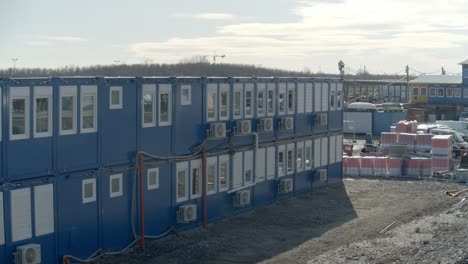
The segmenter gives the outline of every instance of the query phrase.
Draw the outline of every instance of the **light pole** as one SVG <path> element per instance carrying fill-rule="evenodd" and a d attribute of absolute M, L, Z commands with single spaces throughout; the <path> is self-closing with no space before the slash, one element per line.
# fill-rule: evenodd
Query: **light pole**
<path fill-rule="evenodd" d="M 227 56 L 225 55 L 216 55 L 216 51 L 214 51 L 213 60 L 213 64 L 216 64 L 216 58 L 220 57 L 218 58 L 224 58 Z"/>
<path fill-rule="evenodd" d="M 13 74 L 17 73 L 16 72 L 16 63 L 18 60 L 18 58 L 14 58 L 10 59 L 13 61 Z"/>

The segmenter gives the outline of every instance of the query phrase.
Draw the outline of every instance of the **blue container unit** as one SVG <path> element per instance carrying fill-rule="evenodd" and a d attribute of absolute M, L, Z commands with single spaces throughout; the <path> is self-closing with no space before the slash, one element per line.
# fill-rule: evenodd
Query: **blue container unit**
<path fill-rule="evenodd" d="M 294 192 L 298 193 L 310 191 L 312 187 L 313 177 L 312 178 L 313 172 L 313 156 L 314 152 L 313 143 L 314 142 L 311 138 L 307 140 L 301 141 L 296 142 L 296 173 L 294 179 Z"/>
<path fill-rule="evenodd" d="M 174 96 L 174 108 L 173 112 L 174 116 L 173 121 L 173 137 L 178 140 L 173 140 L 173 144 L 174 152 L 179 155 L 192 152 L 193 148 L 201 144 L 206 137 L 206 129 L 203 123 L 203 113 L 202 108 L 204 100 L 203 99 L 203 90 L 204 80 L 201 78 L 177 78 L 175 87 L 173 92 Z M 225 101 L 226 99 L 229 105 L 229 85 L 225 83 L 221 85 L 223 91 L 227 90 L 227 99 L 223 98 Z M 223 108 L 223 120 L 228 118 L 224 111 L 230 111 Z"/>
<path fill-rule="evenodd" d="M 54 194 L 55 185 L 52 177 L 39 177 L 32 180 L 10 182 L 5 184 L 0 192 L 0 257 L 1 263 L 14 263 L 14 257 L 13 252 L 17 252 L 17 248 L 32 243 L 40 245 L 42 263 L 56 263 L 56 218 L 54 206 L 56 200 Z"/>
<path fill-rule="evenodd" d="M 232 93 L 232 117 L 230 123 L 230 145 L 235 146 L 239 146 L 252 144 L 254 142 L 252 134 L 252 129 L 254 126 L 254 118 L 256 110 L 256 95 L 254 79 L 252 78 L 239 78 L 235 77 L 231 79 Z M 208 90 L 211 90 L 208 85 Z"/>
<path fill-rule="evenodd" d="M 104 84 L 100 89 L 102 92 L 100 109 L 102 113 L 102 118 L 99 123 L 100 127 L 101 157 L 101 166 L 111 166 L 131 163 L 135 160 L 135 156 L 137 148 L 137 131 L 140 126 L 138 122 L 139 118 L 138 104 L 137 95 L 138 97 L 137 80 L 134 78 L 104 78 Z"/>
<path fill-rule="evenodd" d="M 328 127 L 329 131 L 339 131 L 343 129 L 343 101 L 342 103 L 343 97 L 343 83 L 336 80 L 330 80 L 329 85 L 330 85 L 329 98 L 329 104 L 328 123 Z"/>
<path fill-rule="evenodd" d="M 17 180 L 48 175 L 53 174 L 54 168 L 54 151 L 53 126 L 52 103 L 54 99 L 53 94 L 53 80 L 41 78 L 40 79 L 32 78 L 30 79 L 7 79 L 4 83 L 2 91 L 3 105 L 3 128 L 2 153 L 3 175 L 8 180 Z"/>
<path fill-rule="evenodd" d="M 98 168 L 100 161 L 100 149 L 99 138 L 101 131 L 98 125 L 101 119 L 99 115 L 101 114 L 99 107 L 103 105 L 101 98 L 102 97 L 102 89 L 98 89 L 102 84 L 102 78 L 57 78 L 55 83 L 56 85 L 54 91 L 55 96 L 50 108 L 53 113 L 51 120 L 55 120 L 53 133 L 55 140 L 57 152 L 55 160 L 57 160 L 57 169 L 59 172 L 69 172 L 78 170 L 93 169 Z M 41 100 L 46 100 L 41 97 L 34 102 Z"/>
<path fill-rule="evenodd" d="M 333 183 L 340 182 L 342 179 L 342 170 L 343 164 L 342 166 L 343 148 L 343 134 L 335 134 L 328 137 L 329 148 L 328 169 L 327 173 L 326 180 L 328 184 Z M 320 178 L 320 175 L 317 175 L 316 181 L 320 182 L 321 181 L 325 181 L 324 177 Z"/>
<path fill-rule="evenodd" d="M 313 133 L 316 134 L 325 133 L 328 131 L 328 127 L 329 115 L 328 117 L 329 109 L 329 95 L 330 87 L 328 79 L 315 79 L 314 86 L 314 96 L 313 94 L 314 101 L 313 106 L 314 104 L 315 122 L 313 128 Z"/>
<path fill-rule="evenodd" d="M 462 104 L 462 105 L 466 104 L 466 100 L 462 97 L 462 88 L 461 83 L 457 85 L 429 85 L 429 98 L 428 100 L 429 104 Z"/>
<path fill-rule="evenodd" d="M 276 78 L 277 86 L 277 117 L 276 124 L 277 138 L 282 139 L 295 137 L 295 118 L 297 102 L 296 90 L 296 80 L 293 78 Z"/>
<path fill-rule="evenodd" d="M 406 120 L 407 118 L 407 113 L 406 111 L 396 112 L 384 112 L 376 111 L 372 113 L 373 124 L 373 128 L 372 128 L 374 137 L 375 136 L 379 136 L 383 132 L 390 132 L 390 127 L 395 124 L 402 120 Z"/>
<path fill-rule="evenodd" d="M 265 77 L 261 78 L 255 78 L 256 88 L 256 95 L 255 93 L 256 102 L 255 119 L 253 123 L 252 130 L 258 133 L 258 138 L 259 142 L 266 142 L 271 141 L 275 139 L 275 133 L 276 125 L 275 127 L 276 109 L 276 87 L 275 78 L 270 78 Z"/>
<path fill-rule="evenodd" d="M 314 92 L 313 87 L 314 83 L 312 78 L 297 78 L 297 105 L 295 121 L 295 131 L 297 136 L 306 136 L 312 134 L 312 129 L 315 124 L 316 117 L 313 113 L 313 94 Z"/>

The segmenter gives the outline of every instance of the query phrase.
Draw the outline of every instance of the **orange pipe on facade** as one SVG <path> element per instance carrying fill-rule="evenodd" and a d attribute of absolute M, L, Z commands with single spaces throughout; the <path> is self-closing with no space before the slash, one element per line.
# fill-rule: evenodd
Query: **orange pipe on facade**
<path fill-rule="evenodd" d="M 203 146 L 202 149 L 202 191 L 203 213 L 202 211 L 203 217 L 203 227 L 207 229 L 207 178 L 206 171 L 207 173 L 206 166 L 206 162 L 207 164 L 206 157 L 206 146 Z"/>
<path fill-rule="evenodd" d="M 145 236 L 145 232 L 144 227 L 145 227 L 144 214 L 144 183 L 144 166 L 143 161 L 144 163 L 144 158 L 143 154 L 140 153 L 138 156 L 139 162 L 139 181 L 140 197 L 139 195 L 140 201 L 140 238 L 139 243 L 141 248 L 144 249 L 145 245 L 145 241 L 144 240 Z"/>

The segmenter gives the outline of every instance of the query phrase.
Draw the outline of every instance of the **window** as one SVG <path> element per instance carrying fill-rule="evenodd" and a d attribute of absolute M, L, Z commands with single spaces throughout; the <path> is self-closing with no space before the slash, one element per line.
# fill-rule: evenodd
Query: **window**
<path fill-rule="evenodd" d="M 96 179 L 94 178 L 90 179 L 84 180 L 82 182 L 82 203 L 87 203 L 96 201 Z"/>
<path fill-rule="evenodd" d="M 91 133 L 97 131 L 97 86 L 82 86 L 81 89 L 81 133 Z"/>
<path fill-rule="evenodd" d="M 335 108 L 335 91 L 330 91 L 330 106 L 331 108 Z"/>
<path fill-rule="evenodd" d="M 312 152 L 312 148 L 309 143 L 309 145 L 306 146 L 305 151 L 305 168 L 309 170 L 310 169 L 313 167 L 313 160 L 311 156 Z"/>
<path fill-rule="evenodd" d="M 241 118 L 243 117 L 242 102 L 243 101 L 242 97 L 242 84 L 235 84 L 234 87 L 234 93 L 233 112 L 234 118 Z"/>
<path fill-rule="evenodd" d="M 302 171 L 303 167 L 303 148 L 298 146 L 297 151 L 296 165 L 297 171 Z"/>
<path fill-rule="evenodd" d="M 35 138 L 52 136 L 52 120 L 51 116 L 52 112 L 52 87 L 35 87 L 34 90 L 34 136 Z"/>
<path fill-rule="evenodd" d="M 414 88 L 413 90 L 413 94 L 414 96 L 418 96 L 419 94 L 419 89 L 418 88 Z"/>
<path fill-rule="evenodd" d="M 202 179 L 200 173 L 200 166 L 199 168 L 200 161 L 195 161 L 197 162 L 192 162 L 191 173 L 191 198 L 196 198 L 201 196 L 201 183 Z"/>
<path fill-rule="evenodd" d="M 219 114 L 220 120 L 228 120 L 229 118 L 229 85 L 227 84 L 221 84 L 220 89 L 219 108 Z"/>
<path fill-rule="evenodd" d="M 76 99 L 76 94 L 77 90 L 76 86 L 61 86 L 60 89 L 60 117 L 59 121 L 60 131 L 60 135 L 68 135 L 76 133 L 76 114 L 77 110 Z"/>
<path fill-rule="evenodd" d="M 266 149 L 264 148 L 258 148 L 256 152 L 256 157 L 255 164 L 256 165 L 255 172 L 255 182 L 260 182 L 265 180 L 265 172 L 266 166 L 265 168 L 266 154 Z"/>
<path fill-rule="evenodd" d="M 267 179 L 274 179 L 275 177 L 275 164 L 276 164 L 275 160 L 275 156 L 276 150 L 275 152 L 275 147 L 270 147 L 268 148 L 267 149 L 267 158 L 266 156 L 267 162 Z"/>
<path fill-rule="evenodd" d="M 263 83 L 259 83 L 257 87 L 257 116 L 264 116 L 265 112 L 265 84 Z"/>
<path fill-rule="evenodd" d="M 421 96 L 427 96 L 427 88 L 421 88 Z"/>
<path fill-rule="evenodd" d="M 444 89 L 443 88 L 439 88 L 437 89 L 438 95 L 438 97 L 444 97 Z"/>
<path fill-rule="evenodd" d="M 210 121 L 216 121 L 216 112 L 217 84 L 210 84 L 208 85 L 207 102 L 207 120 Z"/>
<path fill-rule="evenodd" d="M 184 201 L 188 199 L 188 162 L 181 162 L 176 165 L 176 195 L 176 202 L 180 202 Z"/>
<path fill-rule="evenodd" d="M 147 189 L 150 190 L 158 189 L 159 187 L 159 168 L 149 168 L 147 172 Z"/>
<path fill-rule="evenodd" d="M 191 105 L 191 85 L 182 85 L 181 88 L 181 105 Z"/>
<path fill-rule="evenodd" d="M 146 128 L 147 127 L 155 127 L 156 125 L 156 104 L 155 100 L 156 96 L 156 85 L 152 84 L 153 85 L 143 85 L 142 89 L 143 93 L 142 94 L 143 100 L 142 111 L 143 115 L 142 120 L 142 127 Z"/>
<path fill-rule="evenodd" d="M 159 126 L 170 126 L 172 123 L 172 104 L 171 93 L 172 89 L 170 84 L 165 84 L 159 86 Z"/>
<path fill-rule="evenodd" d="M 285 108 L 285 103 L 286 105 L 285 99 L 286 101 L 285 94 L 285 93 L 280 91 L 278 99 L 279 108 L 278 110 L 279 114 L 285 114 L 286 109 Z"/>
<path fill-rule="evenodd" d="M 245 115 L 252 115 L 252 91 L 246 91 L 245 94 Z"/>
<path fill-rule="evenodd" d="M 454 96 L 457 97 L 461 97 L 461 88 L 454 88 Z"/>
<path fill-rule="evenodd" d="M 244 184 L 249 184 L 253 182 L 253 172 L 254 166 L 253 168 L 254 158 L 254 154 L 252 150 L 244 152 Z"/>
<path fill-rule="evenodd" d="M 211 194 L 216 193 L 216 157 L 209 157 L 207 161 L 207 183 L 206 181 L 207 187 L 207 194 Z"/>
<path fill-rule="evenodd" d="M 117 175 L 112 175 L 111 174 L 109 184 L 110 182 L 110 196 L 111 198 L 118 197 L 123 195 L 122 185 L 122 181 L 123 175 L 121 174 L 115 174 Z"/>
<path fill-rule="evenodd" d="M 123 87 L 121 86 L 111 86 L 110 89 L 110 104 L 109 108 L 112 109 L 122 109 L 123 107 L 123 94 L 122 96 L 123 90 L 122 92 Z"/>
<path fill-rule="evenodd" d="M 294 163 L 293 162 L 294 159 L 293 152 L 292 150 L 288 150 L 287 153 L 287 170 L 288 174 L 293 172 L 294 168 L 293 167 Z"/>
<path fill-rule="evenodd" d="M 271 116 L 275 114 L 275 102 L 274 98 L 275 98 L 274 84 L 268 85 L 274 87 L 269 87 L 268 90 L 267 107 L 268 115 Z"/>
<path fill-rule="evenodd" d="M 288 114 L 291 114 L 295 112 L 294 97 L 294 88 L 289 88 L 288 91 Z M 292 84 L 293 86 L 295 85 L 293 84 Z"/>
<path fill-rule="evenodd" d="M 284 174 L 284 165 L 285 161 L 284 152 L 284 146 L 278 146 L 278 176 L 283 176 Z"/>
<path fill-rule="evenodd" d="M 447 93 L 447 97 L 453 97 L 453 88 L 448 88 L 446 89 Z"/>
<path fill-rule="evenodd" d="M 229 156 L 227 155 L 223 156 L 220 156 L 219 159 L 219 191 L 225 191 L 229 189 Z"/>
<path fill-rule="evenodd" d="M 337 107 L 340 111 L 341 110 L 342 104 L 342 85 L 340 82 L 337 86 Z"/>
<path fill-rule="evenodd" d="M 435 97 L 436 95 L 436 89 L 434 88 L 430 88 L 430 95 L 431 97 Z"/>
<path fill-rule="evenodd" d="M 10 91 L 11 95 L 10 108 L 10 139 L 13 140 L 21 139 L 25 139 L 29 138 L 29 87 L 12 87 Z"/>

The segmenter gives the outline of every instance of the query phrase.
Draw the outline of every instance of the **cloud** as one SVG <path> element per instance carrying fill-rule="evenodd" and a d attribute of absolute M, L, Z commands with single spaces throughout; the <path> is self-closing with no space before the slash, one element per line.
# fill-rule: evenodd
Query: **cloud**
<path fill-rule="evenodd" d="M 29 41 L 25 42 L 26 45 L 33 46 L 46 46 L 50 45 L 50 42 L 44 41 Z"/>
<path fill-rule="evenodd" d="M 332 1 L 315 0 L 311 1 L 300 1 L 290 12 L 297 22 L 279 23 L 233 23 L 219 27 L 216 33 L 211 36 L 204 36 L 185 38 L 171 38 L 164 41 L 131 44 L 131 51 L 140 57 L 163 58 L 167 60 L 175 60 L 197 54 L 212 54 L 213 50 L 226 53 L 229 58 L 240 58 L 249 60 L 244 63 L 255 63 L 259 60 L 273 57 L 279 62 L 290 65 L 302 60 L 305 65 L 316 58 L 322 57 L 334 60 L 339 57 L 362 62 L 368 60 L 376 61 L 375 68 L 384 69 L 387 60 L 395 63 L 396 57 L 411 60 L 398 62 L 404 65 L 408 63 L 441 63 L 440 55 L 448 49 L 459 49 L 468 46 L 468 20 L 466 16 L 468 8 L 464 0 L 350 0 L 338 0 Z M 190 17 L 205 19 L 215 18 L 219 19 L 224 16 L 217 13 L 194 14 Z M 329 61 L 330 65 L 335 69 L 336 61 Z M 233 19 L 232 15 L 227 14 L 225 18 Z M 446 62 L 455 58 L 451 57 L 446 57 Z M 460 57 L 453 64 L 464 58 Z"/>
<path fill-rule="evenodd" d="M 197 19 L 206 20 L 230 20 L 235 18 L 236 17 L 232 14 L 228 13 L 218 13 L 215 12 L 211 13 L 197 13 L 193 14 L 185 13 L 177 13 L 173 14 L 174 17 L 187 18 Z"/>
<path fill-rule="evenodd" d="M 80 37 L 70 36 L 43 36 L 40 38 L 46 40 L 50 41 L 68 43 L 76 43 L 88 41 L 88 39 Z"/>

